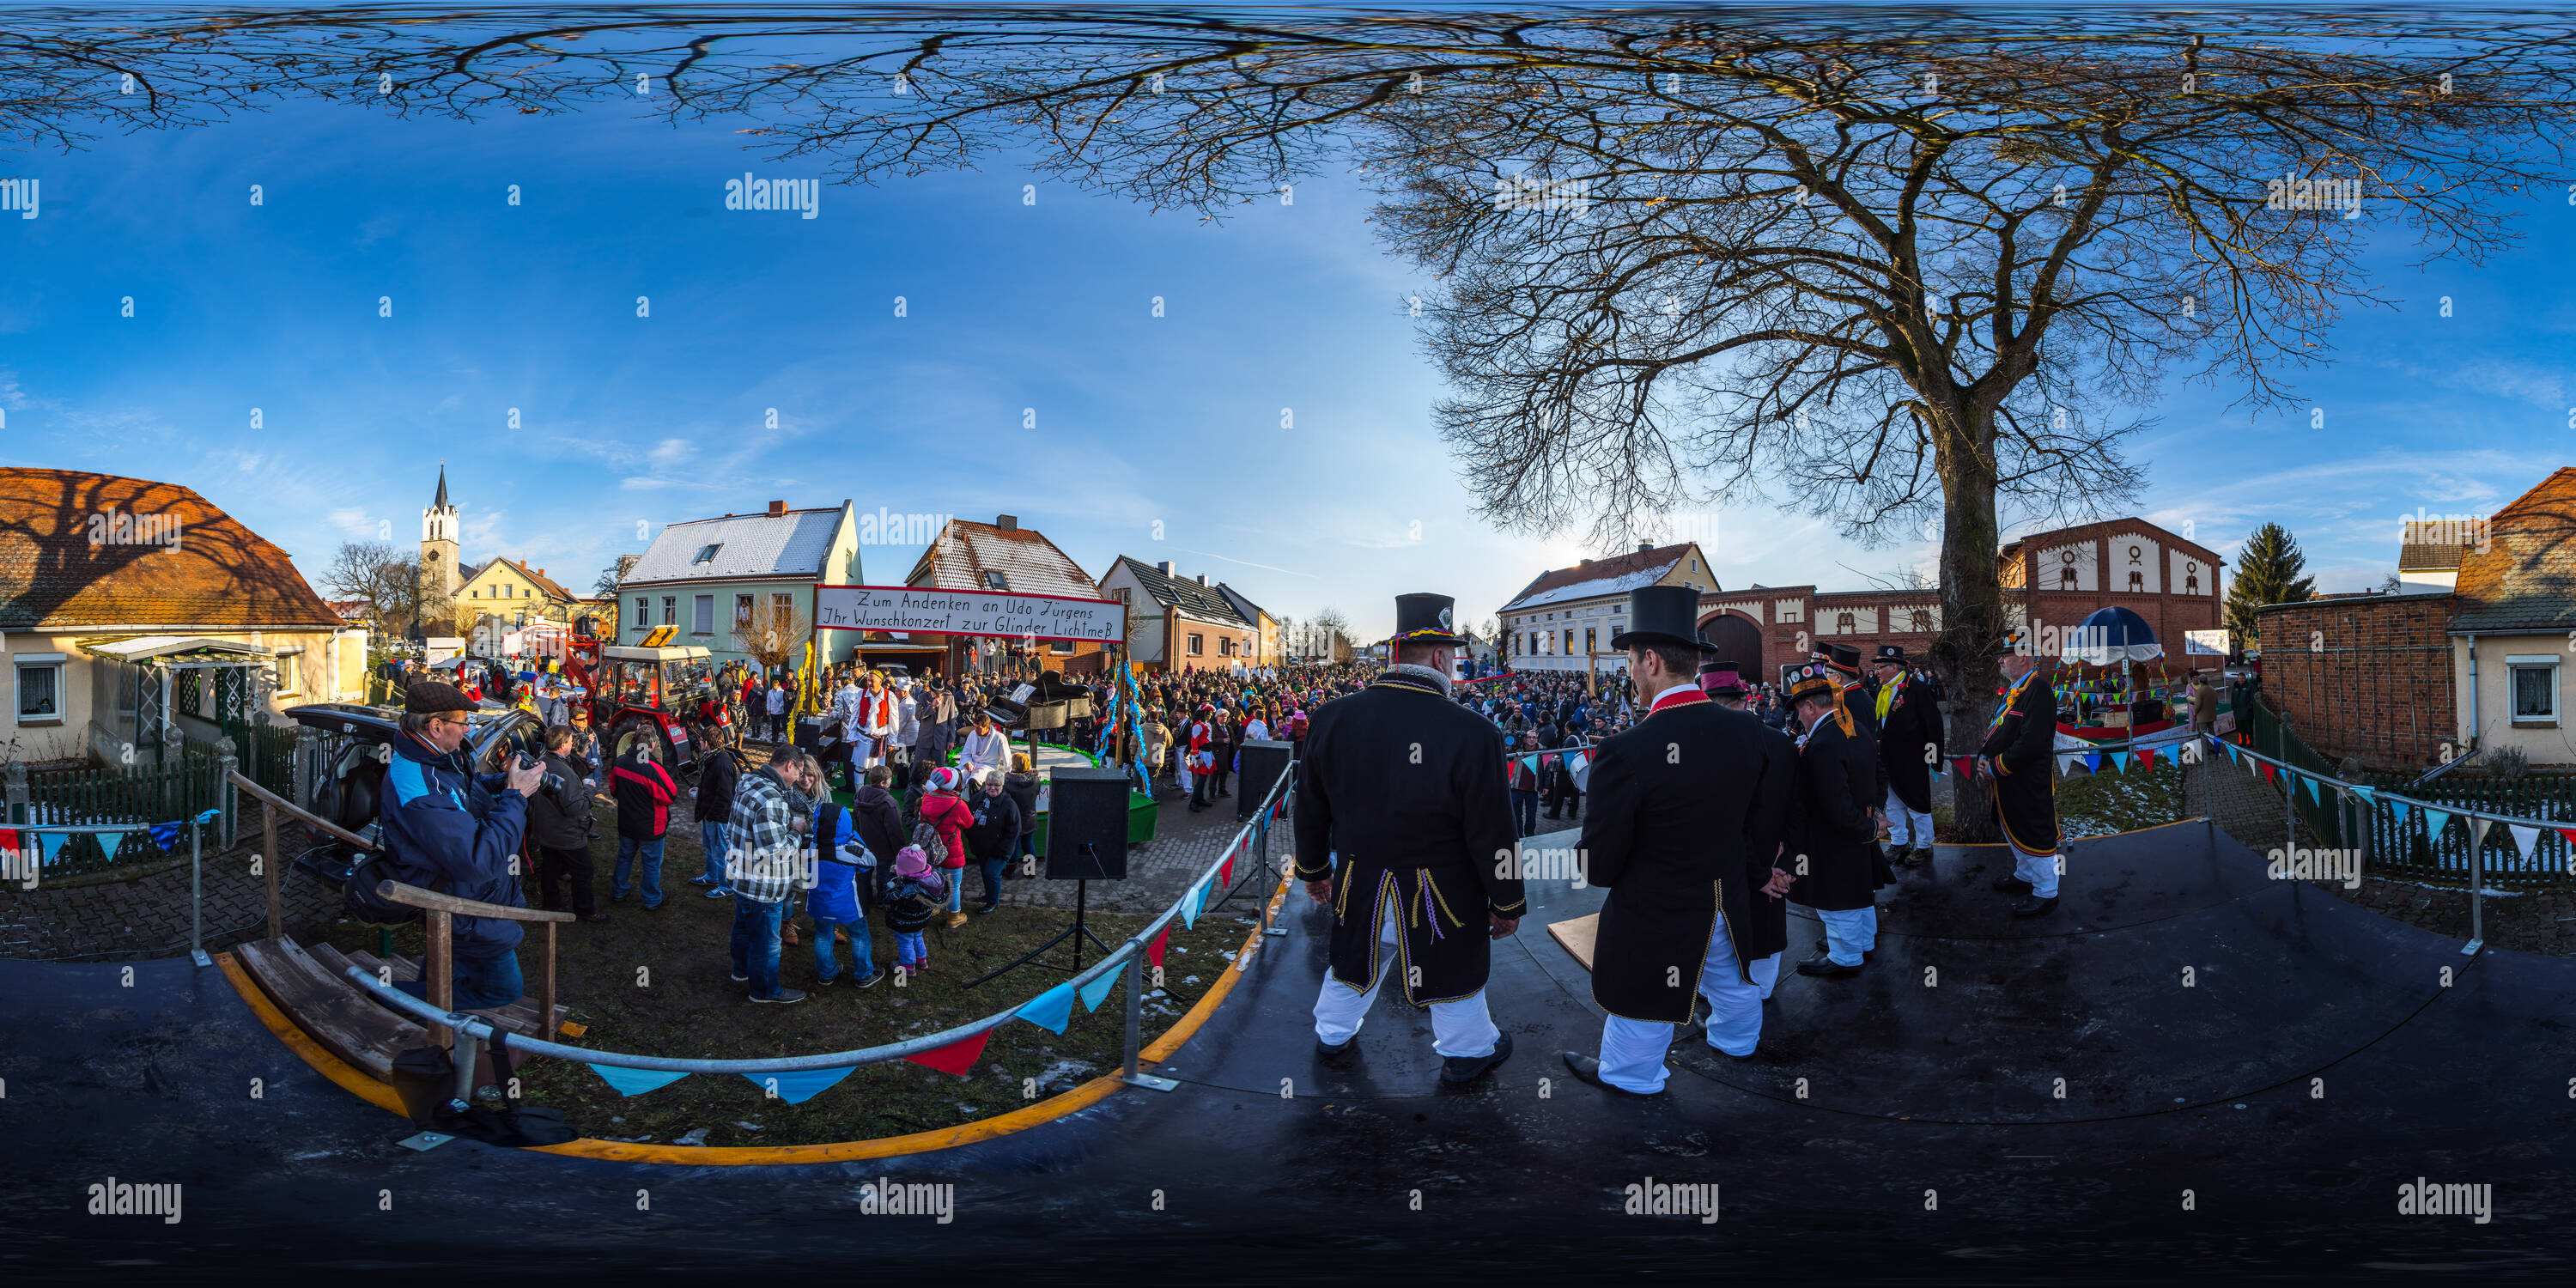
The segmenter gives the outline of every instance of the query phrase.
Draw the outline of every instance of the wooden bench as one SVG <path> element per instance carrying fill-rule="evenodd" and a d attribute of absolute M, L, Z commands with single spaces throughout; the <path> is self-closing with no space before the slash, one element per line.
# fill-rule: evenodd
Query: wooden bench
<path fill-rule="evenodd" d="M 243 943 L 234 950 L 237 959 L 284 1013 L 315 1040 L 345 1062 L 379 1080 L 390 1082 L 392 1060 L 401 1051 L 430 1044 L 427 1027 L 382 1007 L 364 995 L 331 964 L 284 937 Z"/>

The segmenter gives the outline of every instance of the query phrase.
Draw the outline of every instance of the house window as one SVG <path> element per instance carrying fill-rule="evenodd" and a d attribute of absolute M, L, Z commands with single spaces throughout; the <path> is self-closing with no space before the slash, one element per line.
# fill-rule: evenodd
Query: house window
<path fill-rule="evenodd" d="M 2508 656 L 2508 686 L 2513 724 L 2521 725 L 2557 725 L 2558 660 L 2550 655 Z"/>
<path fill-rule="evenodd" d="M 1574 649 L 1574 631 L 1568 627 L 1564 632 L 1564 651 L 1571 656 Z"/>
<path fill-rule="evenodd" d="M 678 621 L 677 612 L 677 596 L 664 596 L 662 600 L 662 612 L 664 625 L 676 625 Z"/>
<path fill-rule="evenodd" d="M 748 630 L 752 625 L 755 600 L 752 594 L 737 594 L 735 598 L 734 617 L 734 625 L 737 630 Z"/>
<path fill-rule="evenodd" d="M 785 630 L 791 622 L 795 612 L 795 601 L 793 593 L 773 593 L 771 599 L 772 616 L 775 627 L 780 630 Z"/>
<path fill-rule="evenodd" d="M 1234 651 L 1234 638 L 1221 636 L 1218 641 L 1220 656 L 1232 656 Z"/>
<path fill-rule="evenodd" d="M 274 695 L 281 697 L 294 696 L 300 692 L 298 677 L 302 648 L 290 648 L 280 652 L 273 660 L 273 671 Z"/>
<path fill-rule="evenodd" d="M 693 559 L 693 564 L 703 564 L 711 562 L 721 548 L 721 543 L 713 543 L 702 547 Z"/>
<path fill-rule="evenodd" d="M 1196 633 L 1192 633 L 1187 636 L 1187 654 L 1193 656 L 1203 655 L 1203 635 Z"/>
<path fill-rule="evenodd" d="M 1050 642 L 1050 651 L 1060 654 L 1072 654 L 1075 650 L 1075 642 L 1068 640 L 1056 640 Z"/>
<path fill-rule="evenodd" d="M 1586 628 L 1584 633 L 1585 647 L 1587 654 L 1597 650 L 1595 639 L 1596 631 L 1592 628 Z"/>
<path fill-rule="evenodd" d="M 65 654 L 25 654 L 15 658 L 16 691 L 18 695 L 17 718 L 20 723 L 60 723 L 64 718 L 61 699 L 61 669 Z"/>
<path fill-rule="evenodd" d="M 713 635 L 715 612 L 715 598 L 711 593 L 694 596 L 692 629 L 693 635 L 708 636 Z"/>
<path fill-rule="evenodd" d="M 994 591 L 1008 591 L 1007 577 L 1004 571 L 996 569 L 988 569 L 983 572 L 983 582 L 986 589 Z"/>
<path fill-rule="evenodd" d="M 639 596 L 635 601 L 636 615 L 636 625 L 641 629 L 651 626 L 650 602 L 649 598 Z"/>

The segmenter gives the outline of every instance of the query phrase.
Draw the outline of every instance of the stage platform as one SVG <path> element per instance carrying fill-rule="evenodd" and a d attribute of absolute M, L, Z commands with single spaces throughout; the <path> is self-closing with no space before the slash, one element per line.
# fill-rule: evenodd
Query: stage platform
<path fill-rule="evenodd" d="M 258 1247 L 270 1276 L 300 1267 L 448 1265 L 460 1245 L 546 1247 L 548 1265 L 715 1268 L 753 1257 L 842 1256 L 863 1235 L 870 1258 L 950 1257 L 1051 1281 L 1149 1273 L 1269 1280 L 1297 1273 L 1416 1273 L 1425 1261 L 1508 1280 L 1572 1269 L 1922 1279 L 2395 1274 L 2472 1267 L 2488 1278 L 2566 1278 L 2576 1151 L 2576 960 L 2484 953 L 2375 917 L 2316 887 L 2265 880 L 2260 858 L 2198 822 L 2074 844 L 2059 911 L 2019 922 L 1986 883 L 2010 868 L 2004 850 L 1950 847 L 1882 894 L 1880 951 L 1857 979 L 1783 977 L 1753 1060 L 1677 1044 L 1670 1095 L 1654 1103 L 1615 1099 L 1566 1075 L 1558 1051 L 1595 1049 L 1600 1021 L 1583 972 L 1544 926 L 1597 908 L 1601 892 L 1533 881 L 1531 916 L 1496 951 L 1491 1006 L 1518 1051 L 1493 1077 L 1463 1092 L 1441 1087 L 1426 1015 L 1382 997 L 1346 1070 L 1317 1064 L 1308 1013 L 1323 972 L 1324 911 L 1292 889 L 1284 922 L 1222 1009 L 1163 1069 L 1180 1091 L 1127 1091 L 1063 1121 L 973 1146 L 887 1162 L 772 1169 L 663 1167 L 566 1159 L 459 1143 L 420 1155 L 393 1146 L 406 1126 L 322 1080 L 251 1022 L 219 976 L 178 962 L 143 963 L 127 989 L 112 966 L 0 965 L 0 1023 L 10 1037 L 0 1118 L 19 1163 L 0 1178 L 0 1233 L 29 1269 L 124 1258 L 190 1264 L 226 1247 Z M 184 1225 L 83 1216 L 80 1187 L 107 1178 L 189 1182 Z M 858 1185 L 882 1177 L 956 1185 L 955 1223 L 852 1216 Z M 1720 1220 L 1622 1215 L 1626 1186 L 1719 1184 Z M 2490 1184 L 2493 1220 L 2399 1214 L 2400 1184 Z M 1791 959 L 1810 953 L 1815 923 L 1793 916 Z"/>

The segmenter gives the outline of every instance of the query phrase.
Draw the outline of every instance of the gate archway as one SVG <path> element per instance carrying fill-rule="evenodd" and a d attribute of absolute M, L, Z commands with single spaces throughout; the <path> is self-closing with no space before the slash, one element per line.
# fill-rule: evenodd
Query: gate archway
<path fill-rule="evenodd" d="M 1700 620 L 1701 633 L 1716 649 L 1716 659 L 1736 661 L 1742 674 L 1753 679 L 1769 675 L 1764 666 L 1763 632 L 1759 624 L 1737 612 L 1721 610 Z"/>

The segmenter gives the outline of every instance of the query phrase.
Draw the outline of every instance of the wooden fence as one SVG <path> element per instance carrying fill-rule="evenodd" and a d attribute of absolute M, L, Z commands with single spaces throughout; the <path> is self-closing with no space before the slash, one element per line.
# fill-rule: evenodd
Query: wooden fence
<path fill-rule="evenodd" d="M 59 859 L 61 876 L 73 876 L 105 871 L 118 865 L 154 863 L 166 857 L 148 834 L 152 825 L 183 820 L 225 804 L 220 753 L 193 744 L 180 755 L 160 765 L 25 769 L 23 800 L 12 800 L 6 811 L 12 824 L 133 825 L 134 830 L 123 835 L 112 852 L 93 836 L 77 835 L 68 840 Z M 56 874 L 55 861 L 47 862 L 48 875 Z"/>

